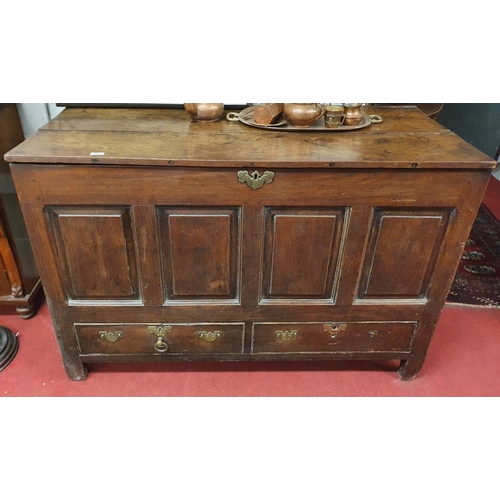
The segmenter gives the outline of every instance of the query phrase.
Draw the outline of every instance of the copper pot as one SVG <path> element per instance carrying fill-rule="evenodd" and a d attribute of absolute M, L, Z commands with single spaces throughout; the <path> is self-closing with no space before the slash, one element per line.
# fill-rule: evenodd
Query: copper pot
<path fill-rule="evenodd" d="M 283 112 L 287 120 L 293 127 L 304 128 L 311 126 L 313 123 L 325 113 L 325 107 L 323 104 L 311 103 L 285 103 L 284 106 Z"/>
<path fill-rule="evenodd" d="M 350 126 L 358 125 L 364 117 L 364 114 L 361 109 L 362 104 L 356 103 L 350 103 L 346 104 L 343 104 L 344 110 L 342 123 L 345 125 Z"/>
<path fill-rule="evenodd" d="M 224 111 L 224 104 L 220 103 L 184 103 L 184 107 L 187 113 L 191 115 L 194 121 L 198 121 L 211 122 L 217 121 L 222 115 Z"/>

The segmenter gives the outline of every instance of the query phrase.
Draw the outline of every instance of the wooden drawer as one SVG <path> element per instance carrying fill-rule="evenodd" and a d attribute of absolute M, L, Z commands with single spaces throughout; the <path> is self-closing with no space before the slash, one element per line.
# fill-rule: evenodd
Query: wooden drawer
<path fill-rule="evenodd" d="M 412 340 L 417 324 L 416 322 L 334 322 L 313 323 L 253 323 L 252 353 L 270 353 L 281 352 L 285 353 L 336 352 L 409 352 Z"/>
<path fill-rule="evenodd" d="M 244 323 L 229 323 L 209 324 L 205 323 L 189 324 L 161 324 L 157 323 L 119 324 L 100 323 L 84 324 L 74 324 L 74 326 L 81 354 L 152 354 L 171 355 L 189 353 L 241 353 L 243 349 L 244 329 Z"/>

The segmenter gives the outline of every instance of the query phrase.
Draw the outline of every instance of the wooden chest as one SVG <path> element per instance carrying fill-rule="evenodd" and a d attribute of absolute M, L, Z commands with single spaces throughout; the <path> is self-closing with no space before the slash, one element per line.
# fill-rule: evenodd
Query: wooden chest
<path fill-rule="evenodd" d="M 67 109 L 33 136 L 7 154 L 48 301 L 67 374 L 73 380 L 86 379 L 85 363 L 186 360 L 278 360 L 401 359 L 400 378 L 410 380 L 420 370 L 467 238 L 495 162 L 415 109 L 378 109 L 384 122 L 350 133 L 262 130 L 231 122 L 193 123 L 183 110 Z"/>

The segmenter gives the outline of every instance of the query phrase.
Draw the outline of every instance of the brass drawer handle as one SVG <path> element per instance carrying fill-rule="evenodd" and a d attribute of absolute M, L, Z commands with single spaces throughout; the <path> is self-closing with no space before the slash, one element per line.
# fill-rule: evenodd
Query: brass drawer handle
<path fill-rule="evenodd" d="M 270 184 L 272 181 L 275 175 L 272 171 L 265 171 L 263 175 L 260 175 L 256 169 L 252 174 L 248 174 L 248 171 L 238 171 L 238 179 L 240 183 L 245 183 L 251 188 L 255 190 L 261 187 L 265 184 Z"/>
<path fill-rule="evenodd" d="M 329 333 L 332 338 L 335 338 L 339 332 L 347 329 L 347 324 L 343 323 L 339 324 L 325 324 L 324 326 L 324 330 Z"/>
<path fill-rule="evenodd" d="M 199 336 L 198 337 L 207 341 L 208 342 L 214 342 L 214 341 L 222 336 L 222 332 L 220 331 L 198 331 L 194 333 Z"/>
<path fill-rule="evenodd" d="M 368 115 L 368 117 L 371 121 L 373 123 L 380 123 L 384 120 L 383 119 L 380 115 Z"/>
<path fill-rule="evenodd" d="M 284 341 L 289 341 L 294 338 L 298 336 L 299 331 L 297 330 L 289 330 L 291 331 L 285 330 L 277 330 L 275 333 L 276 337 L 279 338 Z"/>
<path fill-rule="evenodd" d="M 165 335 L 172 332 L 172 326 L 148 326 L 148 331 L 153 335 L 157 336 L 157 341 L 154 347 L 157 352 L 162 353 L 166 352 L 168 349 L 168 344 L 164 340 Z"/>
<path fill-rule="evenodd" d="M 118 340 L 123 337 L 123 332 L 121 331 L 112 332 L 104 331 L 100 331 L 99 333 L 99 337 L 112 343 L 116 342 Z"/>
<path fill-rule="evenodd" d="M 168 344 L 165 342 L 164 342 L 162 338 L 158 338 L 157 342 L 156 342 L 154 347 L 157 352 L 162 353 L 166 352 L 168 349 Z"/>

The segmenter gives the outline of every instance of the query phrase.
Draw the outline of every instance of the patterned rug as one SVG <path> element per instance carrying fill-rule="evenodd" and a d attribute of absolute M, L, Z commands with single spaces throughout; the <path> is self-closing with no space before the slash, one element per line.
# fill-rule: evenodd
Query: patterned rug
<path fill-rule="evenodd" d="M 489 307 L 500 307 L 500 223 L 485 206 L 481 205 L 469 237 L 446 302 Z"/>

